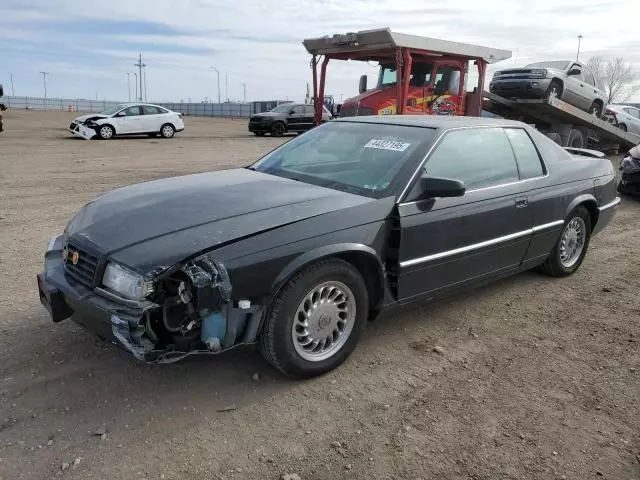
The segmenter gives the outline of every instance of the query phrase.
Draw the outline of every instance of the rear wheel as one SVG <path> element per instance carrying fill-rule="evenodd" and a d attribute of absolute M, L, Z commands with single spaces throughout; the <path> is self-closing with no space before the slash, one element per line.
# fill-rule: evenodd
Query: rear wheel
<path fill-rule="evenodd" d="M 573 129 L 570 134 L 569 137 L 568 142 L 568 146 L 574 148 L 584 148 L 584 137 L 581 131 L 576 129 Z"/>
<path fill-rule="evenodd" d="M 98 133 L 99 137 L 104 140 L 108 140 L 113 138 L 115 133 L 114 129 L 112 126 L 108 125 L 104 125 L 99 128 Z"/>
<path fill-rule="evenodd" d="M 277 295 L 260 336 L 260 348 L 265 358 L 275 367 L 287 375 L 301 378 L 317 376 L 332 370 L 342 363 L 354 349 L 368 318 L 368 294 L 365 282 L 359 272 L 348 263 L 338 259 L 329 259 L 310 265 L 294 275 Z"/>
<path fill-rule="evenodd" d="M 554 277 L 563 277 L 573 274 L 580 266 L 586 254 L 589 244 L 591 232 L 591 218 L 589 212 L 584 206 L 580 205 L 571 212 L 565 221 L 564 227 L 560 236 L 549 257 L 542 266 L 542 270 L 547 274 Z"/>
<path fill-rule="evenodd" d="M 600 118 L 602 114 L 602 107 L 599 101 L 594 101 L 591 106 L 589 110 L 589 113 L 595 117 Z"/>
<path fill-rule="evenodd" d="M 283 135 L 286 131 L 286 127 L 285 127 L 284 123 L 283 123 L 279 121 L 274 123 L 271 127 L 271 134 L 272 136 L 276 136 L 278 137 Z"/>
<path fill-rule="evenodd" d="M 174 136 L 175 132 L 175 128 L 171 124 L 167 123 L 162 126 L 160 132 L 163 138 L 171 138 Z"/>

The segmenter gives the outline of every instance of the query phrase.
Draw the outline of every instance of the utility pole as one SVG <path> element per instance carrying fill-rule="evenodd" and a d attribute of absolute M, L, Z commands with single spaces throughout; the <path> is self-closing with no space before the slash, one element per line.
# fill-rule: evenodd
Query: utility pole
<path fill-rule="evenodd" d="M 146 103 L 147 99 L 147 77 L 146 64 L 145 64 L 143 69 L 144 83 L 144 100 Z"/>
<path fill-rule="evenodd" d="M 48 72 L 42 71 L 40 72 L 43 76 L 44 93 L 45 105 L 45 110 L 46 108 L 47 91 L 46 86 L 46 76 L 50 73 Z"/>
<path fill-rule="evenodd" d="M 131 73 L 127 72 L 127 76 L 128 94 L 128 102 L 132 101 L 131 100 L 131 96 L 130 81 L 130 74 Z"/>
<path fill-rule="evenodd" d="M 225 71 L 225 95 L 227 103 L 229 101 L 228 90 L 228 75 Z"/>
<path fill-rule="evenodd" d="M 146 65 L 142 63 L 142 57 L 140 52 L 139 56 L 139 60 L 138 63 L 134 64 L 134 66 L 138 67 L 138 71 L 139 89 L 139 96 L 138 101 L 141 102 L 143 101 L 143 77 L 142 68 L 147 66 Z"/>
<path fill-rule="evenodd" d="M 12 96 L 16 96 L 15 95 L 14 87 L 13 76 L 11 72 L 9 72 L 11 85 L 12 91 Z"/>
<path fill-rule="evenodd" d="M 212 66 L 211 69 L 215 70 L 215 71 L 217 74 L 217 86 L 218 100 L 218 104 L 222 103 L 221 102 L 220 87 L 220 74 L 219 70 L 215 67 Z"/>
<path fill-rule="evenodd" d="M 137 100 L 138 96 L 138 77 L 137 73 L 133 72 L 133 74 L 135 78 L 134 82 L 135 88 L 135 97 Z"/>
<path fill-rule="evenodd" d="M 577 38 L 578 38 L 578 46 L 576 58 L 576 61 L 579 61 L 580 48 L 581 44 L 581 40 L 583 37 L 580 33 Z"/>
<path fill-rule="evenodd" d="M 242 103 L 246 103 L 247 99 L 246 98 L 246 83 L 244 82 L 242 82 L 243 86 L 243 92 L 244 102 Z"/>

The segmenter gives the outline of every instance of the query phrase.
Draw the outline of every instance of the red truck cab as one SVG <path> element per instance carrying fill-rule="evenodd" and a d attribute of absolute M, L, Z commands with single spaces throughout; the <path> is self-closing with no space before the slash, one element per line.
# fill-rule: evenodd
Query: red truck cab
<path fill-rule="evenodd" d="M 323 98 L 327 64 L 331 59 L 348 60 L 377 61 L 380 66 L 377 86 L 367 91 L 366 76 L 360 78 L 360 95 L 343 101 L 339 116 L 402 114 L 468 115 L 480 116 L 486 64 L 510 58 L 512 52 L 491 48 L 393 32 L 387 28 L 304 40 L 303 44 L 312 56 L 314 94 L 316 98 Z M 471 62 L 478 67 L 478 84 L 471 92 L 467 92 L 468 67 Z M 320 79 L 318 84 L 318 66 L 322 57 Z M 316 121 L 320 118 L 316 111 Z"/>

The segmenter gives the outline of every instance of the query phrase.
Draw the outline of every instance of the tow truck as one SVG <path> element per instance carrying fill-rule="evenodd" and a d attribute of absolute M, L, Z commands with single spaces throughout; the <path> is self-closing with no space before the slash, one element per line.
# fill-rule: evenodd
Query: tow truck
<path fill-rule="evenodd" d="M 554 97 L 540 100 L 515 100 L 502 98 L 483 90 L 487 65 L 508 59 L 512 55 L 511 51 L 395 32 L 387 28 L 306 39 L 302 43 L 312 56 L 313 97 L 323 99 L 329 60 L 354 60 L 379 63 L 378 81 L 375 88 L 367 90 L 367 75 L 360 76 L 359 96 L 345 100 L 340 109 L 340 116 L 413 114 L 481 116 L 483 110 L 508 119 L 520 120 L 533 125 L 562 146 L 580 149 L 590 147 L 616 150 L 620 147 L 629 147 L 640 143 L 640 137 L 623 131 L 605 120 L 597 118 Z M 471 64 L 477 66 L 477 84 L 468 89 L 469 69 Z M 315 102 L 315 125 L 321 124 L 323 101 Z"/>

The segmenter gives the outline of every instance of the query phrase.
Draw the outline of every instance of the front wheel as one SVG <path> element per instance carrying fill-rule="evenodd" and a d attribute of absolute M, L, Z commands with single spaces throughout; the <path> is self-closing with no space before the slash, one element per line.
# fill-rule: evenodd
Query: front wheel
<path fill-rule="evenodd" d="M 624 124 L 620 124 L 619 123 L 618 128 L 625 132 L 627 132 L 627 126 Z"/>
<path fill-rule="evenodd" d="M 167 123 L 162 126 L 160 132 L 163 138 L 171 138 L 173 137 L 175 133 L 175 129 L 172 125 Z"/>
<path fill-rule="evenodd" d="M 104 125 L 99 128 L 98 133 L 99 137 L 104 140 L 108 140 L 113 138 L 115 132 L 112 126 L 108 125 Z"/>
<path fill-rule="evenodd" d="M 260 336 L 260 348 L 265 358 L 275 367 L 287 375 L 300 378 L 307 378 L 323 374 L 339 366 L 354 349 L 368 318 L 369 303 L 366 285 L 360 273 L 347 262 L 337 259 L 329 259 L 311 265 L 296 273 L 284 286 L 275 299 Z"/>
<path fill-rule="evenodd" d="M 559 99 L 561 98 L 562 94 L 562 87 L 560 83 L 556 80 L 554 80 L 550 82 L 550 83 L 546 93 L 546 98 L 551 98 L 555 97 Z"/>
<path fill-rule="evenodd" d="M 572 274 L 579 268 L 585 257 L 589 244 L 591 232 L 591 218 L 589 212 L 585 207 L 580 205 L 571 212 L 565 221 L 564 227 L 560 236 L 549 257 L 542 266 L 542 270 L 547 274 L 554 277 L 564 277 Z"/>

